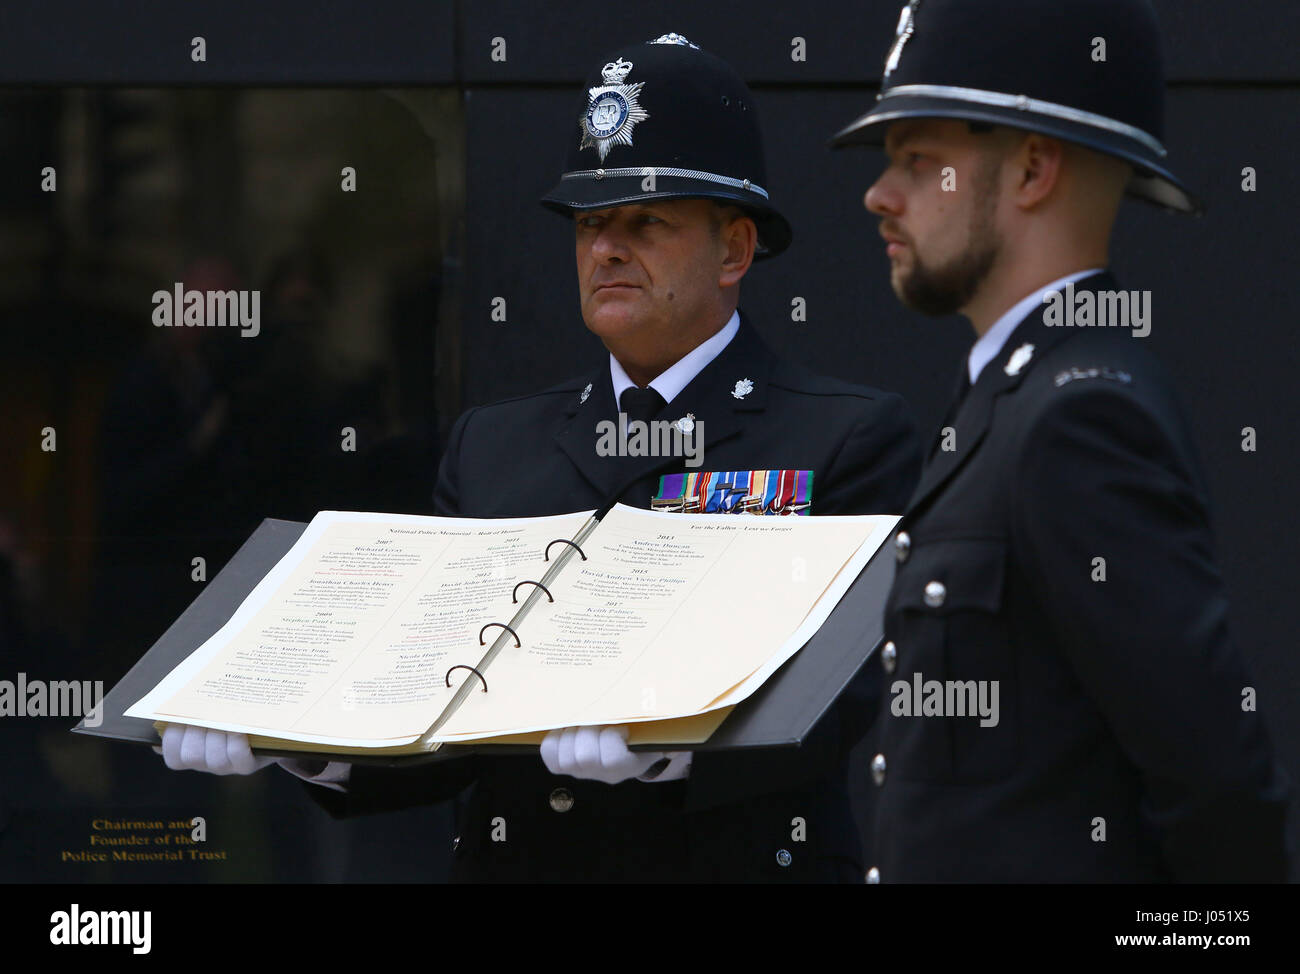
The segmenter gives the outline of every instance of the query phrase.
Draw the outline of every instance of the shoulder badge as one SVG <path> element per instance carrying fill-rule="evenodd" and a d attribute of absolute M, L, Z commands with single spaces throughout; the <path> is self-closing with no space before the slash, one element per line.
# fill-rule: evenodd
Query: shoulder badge
<path fill-rule="evenodd" d="M 1113 369 L 1109 367 L 1091 367 L 1084 369 L 1074 367 L 1057 373 L 1054 379 L 1055 386 L 1059 388 L 1070 382 L 1078 380 L 1099 378 L 1130 385 L 1132 381 L 1132 375 L 1126 371 Z"/>

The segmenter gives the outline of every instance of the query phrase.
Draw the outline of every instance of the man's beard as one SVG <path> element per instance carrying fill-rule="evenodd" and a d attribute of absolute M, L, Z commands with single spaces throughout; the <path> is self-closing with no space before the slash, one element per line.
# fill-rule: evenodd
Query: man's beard
<path fill-rule="evenodd" d="M 970 302 L 996 263 L 1002 242 L 994 223 L 998 192 L 998 166 L 994 160 L 982 168 L 975 181 L 976 200 L 972 212 L 969 230 L 969 244 L 964 252 L 942 266 L 927 266 L 913 247 L 913 265 L 910 273 L 898 276 L 894 283 L 894 291 L 905 306 L 928 315 L 944 315 L 956 313 Z"/>

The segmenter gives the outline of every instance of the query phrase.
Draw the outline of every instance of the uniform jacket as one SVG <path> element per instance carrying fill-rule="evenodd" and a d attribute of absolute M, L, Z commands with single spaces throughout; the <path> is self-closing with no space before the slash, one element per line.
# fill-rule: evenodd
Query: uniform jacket
<path fill-rule="evenodd" d="M 347 795 L 313 788 L 313 796 L 336 815 L 382 810 L 447 799 L 471 785 L 460 804 L 452 874 L 454 880 L 557 881 L 862 880 L 864 869 L 846 788 L 847 753 L 871 724 L 880 695 L 880 673 L 867 665 L 800 749 L 753 755 L 699 753 L 686 781 L 609 784 L 551 775 L 537 756 L 468 758 L 430 767 L 392 771 L 355 766 Z M 690 412 L 703 429 L 703 471 L 791 469 L 814 471 L 811 512 L 817 514 L 897 513 L 920 473 L 920 448 L 909 413 L 899 396 L 815 375 L 772 354 L 743 316 L 738 334 L 657 417 L 674 421 Z M 540 392 L 469 410 L 453 425 L 434 494 L 437 514 L 479 517 L 542 516 L 597 508 L 642 469 L 659 466 L 620 496 L 625 504 L 647 508 L 660 474 L 688 470 L 680 459 L 665 467 L 659 459 L 597 456 L 597 422 L 617 417 L 608 364 L 592 373 Z M 506 842 L 492 841 L 493 819 L 504 820 Z M 732 394 L 744 378 L 754 387 L 741 397 Z M 799 841 L 793 819 L 805 819 Z"/>
<path fill-rule="evenodd" d="M 945 422 L 956 436 L 948 451 L 937 438 L 895 539 L 897 572 L 886 610 L 886 641 L 879 662 L 887 683 L 881 708 L 876 833 L 871 859 L 881 881 L 1279 881 L 1285 874 L 1283 785 L 1260 714 L 1243 708 L 1243 688 L 1254 687 L 1266 705 L 1270 689 L 1252 683 L 1228 634 L 1226 596 L 1213 551 L 1206 486 L 1187 427 L 1164 372 L 1127 329 L 1047 326 L 1038 308 L 1021 323 Z M 947 683 L 998 681 L 999 720 L 989 727 L 947 705 Z M 916 702 L 931 679 L 944 684 L 945 716 L 906 715 L 901 698 Z M 1075 292 L 1119 288 L 1108 273 L 1078 281 Z"/>

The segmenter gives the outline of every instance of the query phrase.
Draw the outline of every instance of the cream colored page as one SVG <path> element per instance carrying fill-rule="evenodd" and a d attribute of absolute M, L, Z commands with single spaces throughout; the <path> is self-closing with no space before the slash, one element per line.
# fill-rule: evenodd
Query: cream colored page
<path fill-rule="evenodd" d="M 700 712 L 764 665 L 798 628 L 839 571 L 878 528 L 873 519 L 678 515 L 617 507 L 606 516 L 585 546 L 589 561 L 571 563 L 556 582 L 554 604 L 539 605 L 526 622 L 522 649 L 509 648 L 494 662 L 491 692 L 472 696 L 442 730 L 436 740 L 488 732 L 511 733 L 567 724 L 598 724 L 677 717 Z"/>
<path fill-rule="evenodd" d="M 572 536 L 588 515 L 499 521 L 441 518 L 404 518 L 398 522 L 330 523 L 248 622 L 221 645 L 188 681 L 157 707 L 155 718 L 308 741 L 388 744 L 414 739 L 426 730 L 452 693 L 443 680 L 449 666 L 476 663 L 484 651 L 477 636 L 485 621 L 510 621 L 512 588 L 521 578 L 541 578 L 544 547 L 554 538 Z M 452 676 L 453 690 L 465 671 Z"/>
<path fill-rule="evenodd" d="M 807 642 L 821 627 L 874 555 L 892 534 L 901 517 L 893 515 L 859 516 L 860 521 L 870 520 L 867 538 L 850 560 L 844 565 L 780 651 L 771 657 L 743 681 L 709 704 L 709 708 L 731 706 L 743 700 L 753 693 Z"/>

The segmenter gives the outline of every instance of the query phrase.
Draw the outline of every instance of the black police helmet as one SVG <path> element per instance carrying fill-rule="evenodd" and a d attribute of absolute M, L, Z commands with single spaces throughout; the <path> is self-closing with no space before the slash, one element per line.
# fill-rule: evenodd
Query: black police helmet
<path fill-rule="evenodd" d="M 787 220 L 770 204 L 760 127 L 752 94 L 730 65 L 674 33 L 618 49 L 590 76 L 574 118 L 577 122 L 561 179 L 541 200 L 543 205 L 562 214 L 658 199 L 706 198 L 738 206 L 754 219 L 758 232 L 755 260 L 777 255 L 789 246 L 793 234 Z"/>
<path fill-rule="evenodd" d="M 856 144 L 883 145 L 886 123 L 904 118 L 941 117 L 1004 125 L 1051 135 L 1127 161 L 1135 168 L 1127 193 L 1182 212 L 1198 212 L 1201 205 L 1165 165 L 1166 150 L 1163 145 L 1165 80 L 1159 26 L 1148 0 L 914 0 L 903 8 L 876 105 L 830 139 L 833 148 Z"/>

